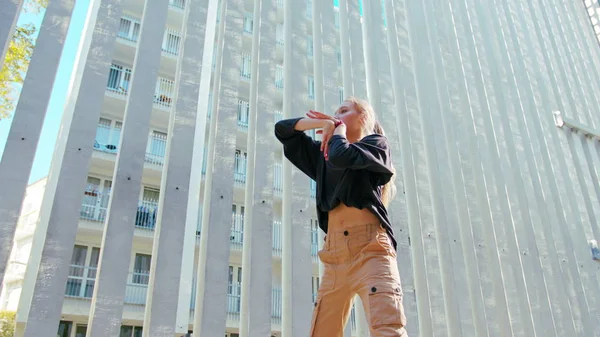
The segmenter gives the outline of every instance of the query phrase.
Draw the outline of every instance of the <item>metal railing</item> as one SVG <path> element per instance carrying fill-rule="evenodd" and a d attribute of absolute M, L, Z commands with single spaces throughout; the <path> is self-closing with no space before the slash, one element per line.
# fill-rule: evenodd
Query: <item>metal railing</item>
<path fill-rule="evenodd" d="M 249 102 L 242 100 L 238 100 L 237 121 L 238 126 L 243 129 L 246 129 L 248 126 L 250 107 L 249 106 Z"/>
<path fill-rule="evenodd" d="M 154 100 L 154 104 L 163 107 L 170 107 L 173 102 L 174 92 L 175 85 L 173 80 L 168 79 L 159 77 L 157 83 L 155 91 Z"/>
<path fill-rule="evenodd" d="M 283 190 L 283 173 L 282 164 L 278 163 L 275 163 L 274 168 L 274 178 L 273 180 L 274 184 L 273 188 L 276 195 L 281 195 L 281 194 Z"/>
<path fill-rule="evenodd" d="M 146 301 L 149 279 L 149 271 L 145 270 L 136 270 L 128 274 L 124 303 L 128 304 L 137 305 L 145 305 Z"/>
<path fill-rule="evenodd" d="M 135 223 L 135 227 L 143 229 L 154 230 L 156 225 L 158 209 L 158 200 L 150 199 L 143 199 L 139 202 L 136 214 Z"/>
<path fill-rule="evenodd" d="M 310 197 L 312 198 L 316 198 L 316 193 L 317 185 L 315 181 L 311 179 L 310 182 Z"/>
<path fill-rule="evenodd" d="M 283 118 L 283 113 L 280 111 L 275 111 L 274 114 L 274 122 L 276 123 L 282 120 Z"/>
<path fill-rule="evenodd" d="M 95 267 L 76 265 L 71 265 L 65 291 L 65 296 L 67 297 L 84 298 L 91 299 L 93 293 L 97 268 Z"/>
<path fill-rule="evenodd" d="M 242 155 L 238 153 L 235 154 L 234 173 L 234 183 L 239 186 L 245 184 L 246 180 L 247 158 L 247 157 Z"/>
<path fill-rule="evenodd" d="M 106 191 L 98 191 L 98 186 L 89 183 L 84 191 L 84 196 L 81 207 L 80 212 L 80 218 L 87 220 L 99 222 L 104 222 L 106 218 L 110 194 L 110 190 Z"/>
<path fill-rule="evenodd" d="M 243 28 L 244 33 L 251 34 L 253 33 L 253 14 L 251 13 L 245 13 L 244 17 Z"/>
<path fill-rule="evenodd" d="M 172 7 L 179 9 L 185 9 L 185 0 L 169 0 L 169 5 Z"/>
<path fill-rule="evenodd" d="M 232 224 L 230 236 L 230 243 L 232 248 L 236 249 L 241 250 L 243 246 L 244 220 L 244 214 L 238 214 L 234 213 L 232 216 Z"/>
<path fill-rule="evenodd" d="M 277 256 L 281 256 L 282 252 L 282 225 L 281 221 L 273 221 L 272 239 L 273 245 L 273 255 Z"/>
<path fill-rule="evenodd" d="M 276 88 L 281 89 L 283 89 L 284 85 L 284 75 L 283 66 L 279 65 L 277 65 L 276 69 L 275 84 Z"/>
<path fill-rule="evenodd" d="M 283 24 L 278 24 L 276 27 L 276 42 L 278 45 L 283 46 L 284 44 L 285 39 L 284 28 Z"/>
<path fill-rule="evenodd" d="M 160 166 L 164 165 L 165 156 L 166 156 L 167 139 L 167 135 L 163 133 L 157 132 L 153 132 L 149 137 L 149 142 L 145 157 L 145 161 L 152 164 L 160 165 Z"/>
<path fill-rule="evenodd" d="M 96 136 L 94 146 L 94 150 L 102 152 L 110 153 L 115 154 L 118 152 L 118 147 L 120 142 L 121 128 L 102 124 L 98 124 Z"/>
<path fill-rule="evenodd" d="M 140 19 L 125 15 L 120 19 L 120 24 L 118 34 L 117 36 L 122 39 L 127 40 L 133 42 L 137 42 L 139 38 L 140 33 L 141 25 Z"/>
<path fill-rule="evenodd" d="M 248 54 L 243 54 L 242 57 L 242 63 L 240 71 L 240 76 L 242 79 L 249 80 L 251 79 L 251 66 L 252 60 L 250 55 Z"/>
<path fill-rule="evenodd" d="M 182 38 L 180 32 L 169 28 L 168 27 L 165 31 L 162 48 L 162 50 L 166 53 L 174 55 L 178 55 Z"/>

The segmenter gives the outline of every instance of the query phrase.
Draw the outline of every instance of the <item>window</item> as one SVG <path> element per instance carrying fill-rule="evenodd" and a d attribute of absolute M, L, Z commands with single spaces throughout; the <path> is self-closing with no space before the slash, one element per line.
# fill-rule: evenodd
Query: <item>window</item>
<path fill-rule="evenodd" d="M 151 261 L 151 255 L 136 253 L 135 258 L 134 264 L 133 277 L 132 282 L 136 284 L 148 284 Z"/>
<path fill-rule="evenodd" d="M 120 331 L 119 337 L 142 337 L 142 333 L 143 329 L 141 326 L 132 326 L 122 325 Z"/>
<path fill-rule="evenodd" d="M 341 67 L 342 63 L 342 57 L 341 50 L 338 48 L 336 52 L 337 59 L 337 63 L 338 67 Z"/>
<path fill-rule="evenodd" d="M 76 328 L 76 332 L 75 337 L 86 337 L 87 329 L 87 325 L 80 325 L 78 324 Z"/>
<path fill-rule="evenodd" d="M 242 57 L 242 61 L 240 74 L 243 79 L 250 79 L 251 77 L 251 67 L 252 63 L 251 56 L 247 54 L 243 54 Z"/>
<path fill-rule="evenodd" d="M 65 292 L 66 296 L 86 298 L 91 298 L 93 294 L 97 267 L 99 260 L 100 248 L 94 247 L 89 251 L 87 246 L 75 245 L 73 251 L 67 284 Z"/>
<path fill-rule="evenodd" d="M 253 32 L 253 14 L 251 13 L 245 13 L 243 27 L 244 32 L 247 33 L 252 34 Z"/>
<path fill-rule="evenodd" d="M 340 105 L 344 100 L 345 99 L 344 92 L 344 88 L 342 86 L 338 86 L 338 91 Z"/>
<path fill-rule="evenodd" d="M 118 33 L 118 37 L 135 42 L 137 42 L 139 37 L 141 24 L 139 19 L 125 16 L 120 19 L 120 24 Z"/>
<path fill-rule="evenodd" d="M 227 312 L 234 313 L 238 313 L 240 310 L 241 288 L 242 267 L 237 267 L 229 266 L 229 276 L 228 291 Z"/>
<path fill-rule="evenodd" d="M 312 14 L 312 0 L 307 0 L 306 15 L 306 16 L 308 19 L 312 19 L 313 15 Z"/>
<path fill-rule="evenodd" d="M 315 97 L 315 85 L 314 78 L 313 76 L 309 76 L 308 79 L 308 96 L 310 99 L 314 99 Z"/>
<path fill-rule="evenodd" d="M 70 321 L 60 321 L 57 334 L 57 337 L 70 337 L 71 335 L 72 324 L 74 324 Z"/>
<path fill-rule="evenodd" d="M 339 29 L 340 27 L 340 18 L 339 7 L 335 7 L 334 10 L 334 17 L 335 27 Z"/>

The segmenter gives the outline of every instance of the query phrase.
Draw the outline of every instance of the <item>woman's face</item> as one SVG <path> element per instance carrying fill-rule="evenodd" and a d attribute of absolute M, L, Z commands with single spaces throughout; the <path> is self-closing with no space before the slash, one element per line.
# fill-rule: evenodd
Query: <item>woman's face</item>
<path fill-rule="evenodd" d="M 360 111 L 358 111 L 353 103 L 348 101 L 344 101 L 336 111 L 334 116 L 342 121 L 346 126 L 349 131 L 359 132 L 361 130 L 364 116 Z"/>

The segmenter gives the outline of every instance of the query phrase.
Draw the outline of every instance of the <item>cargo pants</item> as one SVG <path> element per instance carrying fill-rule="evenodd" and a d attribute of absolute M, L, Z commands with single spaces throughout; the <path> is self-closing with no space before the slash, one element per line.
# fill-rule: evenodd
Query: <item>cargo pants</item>
<path fill-rule="evenodd" d="M 324 271 L 315 304 L 312 320 L 310 337 L 342 337 L 345 325 L 348 320 L 354 296 L 358 294 L 362 300 L 370 330 L 371 337 L 408 337 L 405 329 L 406 319 L 402 302 L 403 296 L 395 252 L 388 234 L 381 225 L 371 224 L 350 225 L 350 226 L 330 224 L 323 248 L 318 255 L 324 266 Z"/>

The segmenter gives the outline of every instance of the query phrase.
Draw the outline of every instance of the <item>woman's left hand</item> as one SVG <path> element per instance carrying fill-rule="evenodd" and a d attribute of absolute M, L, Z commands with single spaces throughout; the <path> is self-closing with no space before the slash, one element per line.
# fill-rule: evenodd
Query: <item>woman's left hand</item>
<path fill-rule="evenodd" d="M 310 111 L 306 114 L 307 116 L 308 117 L 312 119 L 328 119 L 334 122 L 335 122 L 339 119 L 336 119 L 336 118 L 320 112 L 312 110 L 308 110 Z"/>

